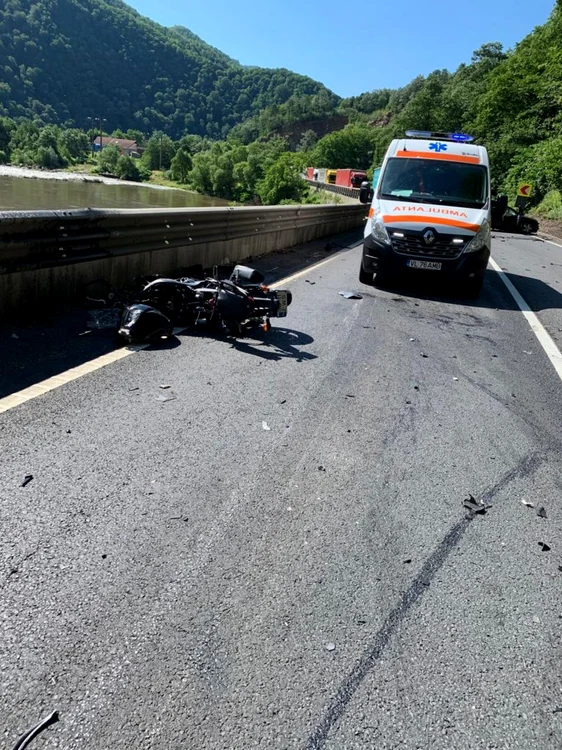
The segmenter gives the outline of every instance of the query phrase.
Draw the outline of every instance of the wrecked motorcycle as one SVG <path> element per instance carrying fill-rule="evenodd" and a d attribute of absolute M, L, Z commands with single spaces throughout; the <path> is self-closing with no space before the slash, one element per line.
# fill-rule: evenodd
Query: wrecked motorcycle
<path fill-rule="evenodd" d="M 259 326 L 268 331 L 271 327 L 270 319 L 274 317 L 285 317 L 292 300 L 291 292 L 287 290 L 271 291 L 264 283 L 264 276 L 254 269 L 238 265 L 234 269 L 229 279 L 219 279 L 216 271 L 213 277 L 203 279 L 183 278 L 178 279 L 156 278 L 148 282 L 140 294 L 141 302 L 158 310 L 175 324 L 189 327 L 203 324 L 218 330 L 224 328 L 232 335 L 239 336 L 248 328 Z"/>

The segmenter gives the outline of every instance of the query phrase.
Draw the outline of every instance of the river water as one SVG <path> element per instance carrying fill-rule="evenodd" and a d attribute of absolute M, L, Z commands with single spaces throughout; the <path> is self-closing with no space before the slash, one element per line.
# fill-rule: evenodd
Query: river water
<path fill-rule="evenodd" d="M 65 209 L 76 208 L 157 208 L 227 206 L 226 201 L 181 190 L 150 187 L 136 183 L 127 183 L 101 178 L 99 182 L 83 176 L 64 173 L 48 173 L 3 166 L 0 169 L 0 211 L 11 210 Z"/>

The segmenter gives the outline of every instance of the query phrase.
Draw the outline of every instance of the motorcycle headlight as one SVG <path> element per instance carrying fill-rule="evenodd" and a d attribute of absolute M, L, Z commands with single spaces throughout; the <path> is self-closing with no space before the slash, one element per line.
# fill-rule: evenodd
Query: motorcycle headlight
<path fill-rule="evenodd" d="M 480 251 L 484 247 L 490 247 L 491 236 L 489 220 L 485 220 L 472 240 L 467 245 L 464 252 L 468 253 Z"/>
<path fill-rule="evenodd" d="M 380 215 L 375 214 L 371 219 L 371 232 L 374 239 L 378 242 L 384 244 L 391 244 L 389 235 Z"/>

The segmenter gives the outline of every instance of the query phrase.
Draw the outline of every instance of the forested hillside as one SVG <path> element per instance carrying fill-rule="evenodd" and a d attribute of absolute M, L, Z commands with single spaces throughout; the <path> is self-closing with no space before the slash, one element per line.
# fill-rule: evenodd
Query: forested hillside
<path fill-rule="evenodd" d="M 224 137 L 232 126 L 257 114 L 269 105 L 281 105 L 294 96 L 322 94 L 337 102 L 320 83 L 286 70 L 271 70 L 242 66 L 182 27 L 167 29 L 143 17 L 120 0 L 3 0 L 0 4 L 0 115 L 39 119 L 43 122 L 87 127 L 87 116 L 105 117 L 108 130 L 135 128 L 147 133 L 160 129 L 177 139 L 187 131 L 216 138 Z"/>

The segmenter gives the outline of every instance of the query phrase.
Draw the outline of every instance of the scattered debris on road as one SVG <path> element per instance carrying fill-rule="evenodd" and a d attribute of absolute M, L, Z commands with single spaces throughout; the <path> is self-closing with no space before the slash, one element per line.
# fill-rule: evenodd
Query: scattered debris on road
<path fill-rule="evenodd" d="M 34 477 L 30 474 L 27 475 L 26 474 L 23 483 L 22 481 L 21 487 L 24 487 L 32 481 Z"/>
<path fill-rule="evenodd" d="M 486 514 L 487 509 L 491 508 L 492 506 L 483 502 L 478 501 L 470 494 L 463 502 L 463 506 L 469 511 L 468 518 L 473 518 L 477 514 L 483 515 Z"/>
<path fill-rule="evenodd" d="M 537 516 L 547 519 L 547 514 L 545 508 L 541 506 L 537 510 Z"/>
<path fill-rule="evenodd" d="M 526 501 L 524 498 L 522 501 L 521 499 L 521 503 L 527 507 L 534 508 L 534 504 L 532 502 Z"/>
<path fill-rule="evenodd" d="M 334 643 L 333 642 L 329 642 L 325 644 L 325 646 L 326 650 L 332 652 L 330 651 L 334 651 L 336 647 Z"/>
<path fill-rule="evenodd" d="M 539 547 L 540 547 L 543 552 L 547 552 L 551 550 L 551 547 L 547 544 L 543 542 L 538 542 Z"/>
<path fill-rule="evenodd" d="M 324 466 L 320 465 L 319 467 L 318 465 L 318 470 L 324 472 L 326 472 L 326 468 Z"/>
<path fill-rule="evenodd" d="M 266 421 L 262 421 L 262 426 L 263 430 L 267 431 L 271 431 L 271 429 L 268 425 Z"/>
<path fill-rule="evenodd" d="M 402 563 L 406 564 L 410 564 L 412 561 L 413 560 L 409 558 L 402 561 L 404 562 Z"/>
<path fill-rule="evenodd" d="M 307 283 L 311 285 L 315 285 L 316 282 L 311 281 L 307 279 L 306 278 L 305 283 Z"/>
<path fill-rule="evenodd" d="M 160 394 L 157 398 L 156 400 L 163 403 L 170 401 L 176 400 L 176 396 L 174 395 L 168 395 Z"/>
<path fill-rule="evenodd" d="M 460 381 L 459 380 L 459 378 L 457 377 L 453 377 L 453 381 L 456 382 Z"/>
<path fill-rule="evenodd" d="M 421 353 L 422 358 L 428 358 L 428 355 L 426 353 L 422 352 Z"/>
<path fill-rule="evenodd" d="M 163 389 L 167 389 L 171 388 L 171 385 L 167 384 L 162 384 L 158 386 L 160 387 L 158 388 Z"/>
<path fill-rule="evenodd" d="M 287 401 L 288 400 L 284 399 L 280 401 L 280 405 L 282 405 L 286 403 Z"/>
<path fill-rule="evenodd" d="M 364 298 L 363 297 L 362 295 L 356 292 L 343 291 L 339 291 L 339 295 L 347 299 L 356 299 L 360 300 Z"/>
<path fill-rule="evenodd" d="M 351 394 L 347 394 L 346 393 L 345 398 L 355 398 L 355 395 Z"/>

